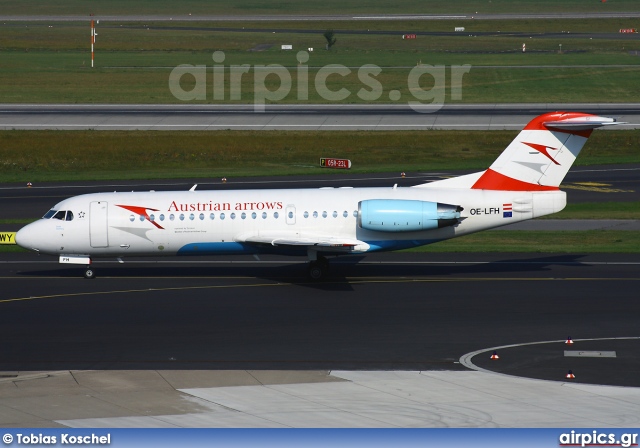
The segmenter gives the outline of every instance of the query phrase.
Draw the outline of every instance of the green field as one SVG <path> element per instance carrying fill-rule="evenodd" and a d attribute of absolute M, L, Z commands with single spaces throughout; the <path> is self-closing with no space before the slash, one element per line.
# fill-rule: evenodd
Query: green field
<path fill-rule="evenodd" d="M 444 170 L 486 169 L 518 133 L 510 131 L 345 131 L 336 132 L 314 131 L 87 131 L 0 131 L 0 182 L 11 182 L 106 179 L 213 178 L 261 175 L 317 174 L 328 173 L 318 166 L 320 157 L 349 158 L 353 164 L 352 172 L 410 172 Z M 593 133 L 576 162 L 583 165 L 621 163 L 640 163 L 638 145 L 640 130 L 604 131 Z"/>
<path fill-rule="evenodd" d="M 493 21 L 474 21 L 468 34 L 419 36 L 414 40 L 401 40 L 402 30 L 433 32 L 454 28 L 455 22 L 406 22 L 338 23 L 353 30 L 362 30 L 366 25 L 392 34 L 347 34 L 336 31 L 338 42 L 331 51 L 325 51 L 322 30 L 337 24 L 324 22 L 305 23 L 307 32 L 295 32 L 300 23 L 246 23 L 250 31 L 241 31 L 241 24 L 233 22 L 234 31 L 221 31 L 213 28 L 230 25 L 193 23 L 107 24 L 100 27 L 96 48 L 95 68 L 91 69 L 87 23 L 5 23 L 0 34 L 0 103 L 183 103 L 169 90 L 169 75 L 180 64 L 208 66 L 208 75 L 201 84 L 205 95 L 189 99 L 187 103 L 253 103 L 260 88 L 284 92 L 283 103 L 361 103 L 368 102 L 405 104 L 416 100 L 421 91 L 427 92 L 426 104 L 433 99 L 438 102 L 631 102 L 640 97 L 640 40 L 635 36 L 624 38 L 614 33 L 591 39 L 583 35 L 562 38 L 537 36 L 537 32 L 608 32 L 634 26 L 635 20 L 602 19 L 593 20 L 497 22 L 505 31 L 477 35 L 496 25 Z M 319 69 L 331 63 L 350 67 L 347 75 L 331 74 L 325 83 L 330 92 L 346 89 L 348 97 L 337 100 L 316 87 Z M 215 50 L 224 52 L 225 79 L 224 100 L 213 100 L 212 54 Z M 291 87 L 281 86 L 281 78 L 271 73 L 264 80 L 256 75 L 256 66 L 282 65 L 291 78 Z M 373 76 L 381 87 L 375 95 L 362 95 L 373 88 L 357 72 L 365 64 L 380 66 L 381 72 Z M 467 65 L 471 68 L 461 78 L 461 98 L 452 98 L 452 74 L 456 65 Z M 230 67 L 244 64 L 250 68 L 232 92 Z M 297 50 L 315 48 L 304 65 L 297 63 Z M 182 89 L 189 92 L 196 83 L 192 74 L 180 78 Z M 409 72 L 423 69 L 427 72 L 417 81 L 409 82 Z M 437 70 L 430 71 L 427 65 L 446 67 L 441 78 Z M 299 84 L 308 88 L 308 99 L 298 94 Z M 279 46 L 284 43 L 293 45 L 295 51 L 282 51 Z M 513 35 L 515 31 L 530 30 L 532 36 Z M 301 66 L 308 71 L 308 80 L 301 77 Z M 399 98 L 389 98 L 392 91 L 399 91 Z M 523 54 L 521 48 L 526 41 L 528 51 Z"/>
<path fill-rule="evenodd" d="M 138 0 L 134 1 L 112 0 L 101 2 L 90 2 L 78 0 L 67 0 L 63 2 L 53 2 L 46 0 L 30 0 L 26 2 L 17 2 L 10 0 L 0 0 L 0 11 L 5 15 L 70 15 L 111 14 L 115 15 L 136 14 L 226 15 L 291 14 L 413 14 L 470 13 L 510 13 L 593 12 L 640 11 L 640 6 L 636 0 L 611 0 L 605 3 L 599 1 L 569 0 L 560 1 L 554 0 L 458 0 L 454 2 L 447 2 L 432 0 L 395 0 L 391 9 L 388 1 L 378 0 L 354 0 L 347 2 L 336 0 L 325 0 L 321 2 L 306 2 L 287 0 L 241 0 L 233 2 L 221 0 L 183 0 L 179 2 L 164 0 Z"/>
<path fill-rule="evenodd" d="M 39 53 L 19 54 L 14 52 L 1 54 L 5 68 L 0 73 L 0 103 L 184 103 L 170 92 L 168 85 L 171 68 L 182 63 L 194 65 L 210 59 L 210 55 L 195 57 L 190 54 L 143 53 L 110 53 L 99 56 L 99 65 L 105 64 L 111 68 L 100 67 L 93 70 L 89 68 L 90 59 L 87 55 L 62 53 Z M 521 102 L 545 103 L 566 102 L 633 102 L 640 98 L 640 65 L 614 68 L 604 67 L 483 68 L 472 64 L 473 60 L 484 59 L 479 56 L 469 57 L 457 56 L 458 64 L 471 63 L 472 67 L 462 78 L 460 101 L 467 103 L 498 103 Z M 441 98 L 444 103 L 452 103 L 451 68 L 442 69 L 443 76 L 436 81 L 427 73 L 416 83 L 408 82 L 409 68 L 384 68 L 376 78 L 382 88 L 372 101 L 357 94 L 362 91 L 371 92 L 370 82 L 365 83 L 358 75 L 357 67 L 346 76 L 331 74 L 324 85 L 333 93 L 345 88 L 348 96 L 337 103 L 404 103 L 418 100 L 426 104 Z M 213 101 L 213 83 L 211 75 L 203 82 L 204 97 L 187 101 L 194 104 L 216 103 L 254 103 L 256 84 L 274 92 L 280 89 L 280 78 L 270 74 L 264 82 L 255 77 L 253 70 L 242 76 L 237 99 L 231 96 L 228 74 L 225 86 L 224 101 Z M 298 93 L 298 70 L 288 64 L 291 77 L 291 88 L 281 88 L 286 95 L 279 103 L 331 103 L 336 101 L 316 89 L 317 69 L 309 69 L 308 81 L 300 83 L 308 88 L 308 99 L 303 99 Z M 396 63 L 414 67 L 408 60 L 436 65 L 444 62 L 416 55 L 405 55 L 405 60 L 396 59 Z M 182 79 L 182 89 L 189 92 L 193 87 L 196 79 L 186 74 Z M 549 58 L 543 55 L 529 58 L 543 64 L 550 64 Z M 513 55 L 501 59 L 511 65 L 517 63 L 519 56 Z M 142 64 L 152 67 L 159 63 L 163 68 L 139 68 L 130 64 Z M 390 91 L 400 91 L 400 98 L 390 101 Z M 582 65 L 589 62 L 568 56 L 577 64 Z M 423 92 L 427 96 L 425 101 L 413 92 Z M 352 61 L 364 60 L 354 54 Z"/>

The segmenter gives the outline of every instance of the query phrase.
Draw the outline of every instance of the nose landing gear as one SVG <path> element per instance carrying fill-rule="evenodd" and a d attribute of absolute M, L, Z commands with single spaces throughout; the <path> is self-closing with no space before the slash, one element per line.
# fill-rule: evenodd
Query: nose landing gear
<path fill-rule="evenodd" d="M 95 277 L 95 270 L 89 266 L 85 269 L 84 274 L 84 278 L 87 279 L 94 279 Z"/>

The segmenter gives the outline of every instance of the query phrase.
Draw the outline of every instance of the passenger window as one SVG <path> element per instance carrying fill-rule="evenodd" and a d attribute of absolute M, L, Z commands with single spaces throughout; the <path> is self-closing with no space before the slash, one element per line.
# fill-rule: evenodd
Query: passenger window
<path fill-rule="evenodd" d="M 155 216 L 156 215 L 153 214 L 149 215 L 149 220 L 152 222 L 156 221 L 155 220 Z"/>
<path fill-rule="evenodd" d="M 306 210 L 303 214 L 304 218 L 308 218 L 309 216 L 308 210 L 307 212 Z"/>
<path fill-rule="evenodd" d="M 334 211 L 332 214 L 333 218 L 337 218 L 338 215 L 337 211 Z"/>
<path fill-rule="evenodd" d="M 343 217 L 346 218 L 348 217 L 348 212 L 346 211 L 343 212 Z"/>
<path fill-rule="evenodd" d="M 325 211 L 322 212 L 322 217 L 325 218 L 327 217 L 327 212 Z"/>
<path fill-rule="evenodd" d="M 195 218 L 195 216 L 192 212 L 189 216 L 190 221 L 191 220 L 194 220 Z"/>
<path fill-rule="evenodd" d="M 316 218 L 318 217 L 318 212 L 316 211 L 313 212 L 313 217 Z"/>
<path fill-rule="evenodd" d="M 265 219 L 267 218 L 267 213 L 265 212 L 262 213 L 262 218 Z"/>
<path fill-rule="evenodd" d="M 200 221 L 201 220 L 204 220 L 205 218 L 205 216 L 202 212 L 199 216 Z"/>
<path fill-rule="evenodd" d="M 277 219 L 278 219 L 279 215 L 279 214 L 278 212 L 274 212 L 274 218 Z"/>
<path fill-rule="evenodd" d="M 210 214 L 210 219 L 213 220 L 214 220 L 215 216 L 215 214 L 213 213 Z"/>
<path fill-rule="evenodd" d="M 225 218 L 225 213 L 221 213 L 220 216 L 220 220 L 224 220 Z"/>
<path fill-rule="evenodd" d="M 234 220 L 236 216 L 236 215 L 235 213 L 231 213 L 230 216 L 231 219 Z"/>
<path fill-rule="evenodd" d="M 164 214 L 161 214 L 159 217 L 160 221 L 164 221 L 165 218 Z"/>
<path fill-rule="evenodd" d="M 254 211 L 251 215 L 252 219 L 256 219 L 257 215 Z"/>
<path fill-rule="evenodd" d="M 243 212 L 241 215 L 241 217 L 243 220 L 246 219 L 246 213 Z"/>

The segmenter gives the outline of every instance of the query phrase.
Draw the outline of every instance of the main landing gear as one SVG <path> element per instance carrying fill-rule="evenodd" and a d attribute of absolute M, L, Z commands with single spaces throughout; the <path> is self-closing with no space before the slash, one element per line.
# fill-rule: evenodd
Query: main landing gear
<path fill-rule="evenodd" d="M 328 275 L 329 265 L 328 260 L 324 257 L 318 256 L 316 260 L 311 260 L 309 263 L 309 277 L 313 280 L 318 281 L 324 279 Z"/>

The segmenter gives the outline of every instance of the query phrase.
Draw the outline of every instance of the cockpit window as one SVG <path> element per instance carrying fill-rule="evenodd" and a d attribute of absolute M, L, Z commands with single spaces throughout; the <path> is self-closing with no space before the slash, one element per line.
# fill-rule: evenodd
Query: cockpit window
<path fill-rule="evenodd" d="M 43 217 L 43 219 L 49 219 L 54 215 L 55 215 L 57 211 L 54 209 L 50 209 Z"/>
<path fill-rule="evenodd" d="M 54 209 L 50 209 L 43 217 L 43 219 L 55 219 L 65 221 L 71 221 L 75 218 L 73 212 L 64 210 L 58 211 Z"/>

